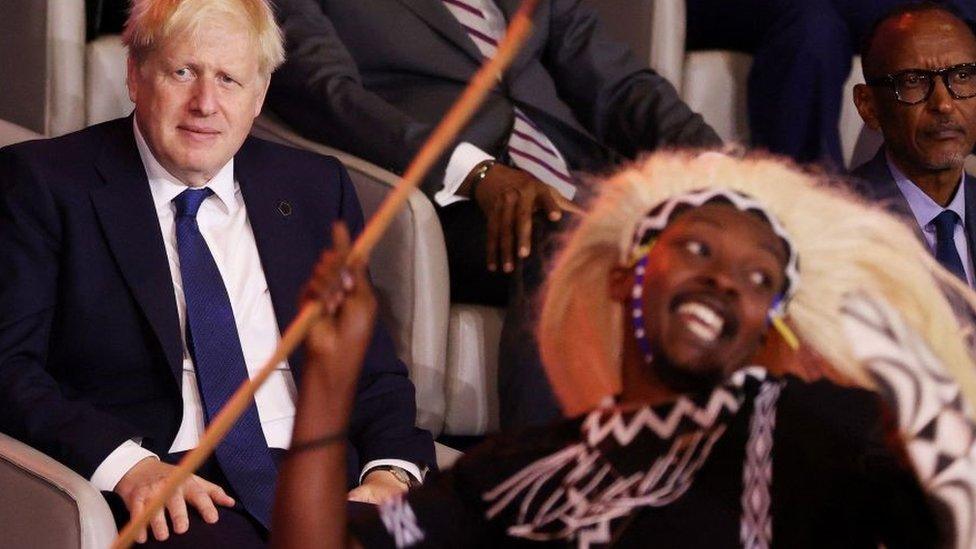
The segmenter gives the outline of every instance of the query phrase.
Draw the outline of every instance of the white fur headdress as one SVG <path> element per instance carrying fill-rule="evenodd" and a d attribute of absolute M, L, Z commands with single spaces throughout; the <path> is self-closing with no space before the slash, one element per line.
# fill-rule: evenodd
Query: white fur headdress
<path fill-rule="evenodd" d="M 839 374 L 862 386 L 873 387 L 872 378 L 845 338 L 840 316 L 845 297 L 855 292 L 885 301 L 901 314 L 909 326 L 921 335 L 959 384 L 969 403 L 976 403 L 976 369 L 963 330 L 945 294 L 948 289 L 968 310 L 976 310 L 976 294 L 943 268 L 928 253 L 909 226 L 885 213 L 879 205 L 869 204 L 780 160 L 761 157 L 735 158 L 721 154 L 657 153 L 601 182 L 601 193 L 567 243 L 547 281 L 538 335 L 544 363 L 566 412 L 575 414 L 596 406 L 605 396 L 619 392 L 623 309 L 608 296 L 610 270 L 627 262 L 635 227 L 651 209 L 673 197 L 701 189 L 724 188 L 749 196 L 774 215 L 789 236 L 801 263 L 803 281 L 786 308 L 787 321 L 805 345 L 827 360 Z"/>

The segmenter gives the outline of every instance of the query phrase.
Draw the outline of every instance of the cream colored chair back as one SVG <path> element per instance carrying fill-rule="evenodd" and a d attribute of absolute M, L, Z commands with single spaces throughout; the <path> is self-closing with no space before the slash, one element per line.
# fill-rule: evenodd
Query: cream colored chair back
<path fill-rule="evenodd" d="M 85 124 L 84 84 L 85 50 L 85 6 L 83 0 L 1 0 L 0 5 L 0 118 L 46 136 L 56 136 L 82 128 Z"/>

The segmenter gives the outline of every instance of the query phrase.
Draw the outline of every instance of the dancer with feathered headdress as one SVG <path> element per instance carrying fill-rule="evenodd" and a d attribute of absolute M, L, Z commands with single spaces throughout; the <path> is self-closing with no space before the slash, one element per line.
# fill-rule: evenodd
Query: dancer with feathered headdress
<path fill-rule="evenodd" d="M 976 370 L 957 311 L 976 310 L 974 295 L 930 258 L 909 229 L 890 217 L 775 159 L 738 159 L 718 154 L 662 153 L 603 182 L 602 193 L 569 238 L 546 283 L 539 329 L 541 349 L 550 379 L 569 419 L 554 425 L 494 438 L 405 498 L 384 503 L 374 515 L 351 522 L 352 534 L 366 546 L 485 545 L 543 542 L 580 546 L 651 544 L 665 547 L 734 546 L 935 546 L 948 540 L 961 548 L 972 545 L 976 487 L 971 403 L 976 402 Z M 365 279 L 337 287 L 342 250 L 326 257 L 312 294 L 329 298 L 337 315 L 316 328 L 295 436 L 297 440 L 320 438 L 342 427 L 346 418 L 316 414 L 339 379 L 355 379 L 356 365 L 348 350 L 364 337 L 339 329 L 352 319 L 371 314 Z M 282 472 L 276 533 L 286 543 L 315 536 L 341 540 L 345 526 L 335 517 L 300 515 L 298 510 L 341 496 L 342 445 L 316 445 L 311 452 L 290 456 Z M 309 474 L 323 481 L 310 486 L 302 481 Z"/>

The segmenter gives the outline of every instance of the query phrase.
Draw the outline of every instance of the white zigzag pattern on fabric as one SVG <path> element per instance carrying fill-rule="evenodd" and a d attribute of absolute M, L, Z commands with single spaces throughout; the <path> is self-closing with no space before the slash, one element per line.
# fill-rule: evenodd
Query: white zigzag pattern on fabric
<path fill-rule="evenodd" d="M 510 536 L 541 541 L 576 538 L 578 548 L 609 542 L 612 522 L 639 507 L 667 505 L 684 494 L 726 428 L 715 422 L 724 410 L 734 414 L 741 406 L 741 398 L 721 387 L 714 391 L 703 408 L 688 399 L 681 398 L 663 419 L 647 407 L 641 410 L 628 420 L 618 411 L 595 410 L 583 422 L 584 440 L 534 462 L 483 495 L 483 499 L 490 504 L 485 516 L 491 520 L 510 505 L 518 505 L 517 521 L 507 529 Z M 645 427 L 662 439 L 670 440 L 685 417 L 701 428 L 675 438 L 666 454 L 658 457 L 647 470 L 624 477 L 615 473 L 609 464 L 597 465 L 602 456 L 596 446 L 611 435 L 620 446 L 628 446 Z M 741 370 L 732 379 L 732 385 L 742 385 L 748 375 L 763 379 L 766 372 L 758 367 Z M 542 486 L 559 477 L 561 481 L 552 493 L 542 494 Z"/>
<path fill-rule="evenodd" d="M 678 438 L 668 453 L 657 459 L 649 470 L 611 480 L 612 470 L 608 464 L 593 470 L 593 464 L 600 456 L 599 452 L 579 443 L 530 465 L 508 480 L 483 496 L 486 501 L 494 503 L 485 514 L 491 519 L 522 495 L 517 522 L 507 530 L 511 536 L 540 541 L 577 537 L 580 548 L 600 539 L 599 531 L 609 532 L 609 525 L 613 520 L 628 514 L 637 507 L 666 505 L 684 494 L 698 469 L 702 466 L 712 447 L 725 431 L 723 426 L 706 435 L 700 433 Z M 543 486 L 567 466 L 573 467 L 565 476 L 565 483 L 550 494 L 536 511 L 530 511 Z M 559 528 L 548 532 L 541 529 L 554 525 Z"/>
<path fill-rule="evenodd" d="M 664 419 L 650 408 L 644 408 L 635 415 L 628 424 L 619 411 L 613 414 L 606 423 L 601 424 L 600 414 L 589 414 L 583 427 L 587 433 L 587 443 L 593 447 L 612 434 L 618 443 L 624 446 L 628 445 L 643 428 L 648 428 L 661 438 L 671 438 L 683 418 L 689 418 L 702 427 L 711 425 L 719 414 L 726 410 L 733 412 L 737 411 L 740 404 L 734 395 L 725 390 L 716 390 L 703 409 L 685 397 L 680 397 Z"/>

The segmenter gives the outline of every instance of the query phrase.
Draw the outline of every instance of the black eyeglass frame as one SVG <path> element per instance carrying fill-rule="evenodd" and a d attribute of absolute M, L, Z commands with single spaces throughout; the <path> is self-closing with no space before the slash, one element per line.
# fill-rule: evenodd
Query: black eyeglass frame
<path fill-rule="evenodd" d="M 976 62 L 958 64 L 936 70 L 920 69 L 907 69 L 878 77 L 867 79 L 866 84 L 875 87 L 886 87 L 892 89 L 898 102 L 908 105 L 915 105 L 928 101 L 935 88 L 935 76 L 940 77 L 952 98 L 956 100 L 970 99 L 976 96 L 976 91 L 971 95 L 960 95 L 953 89 L 949 79 L 950 72 L 966 68 L 972 69 L 974 78 L 976 78 Z M 917 101 L 911 102 L 903 99 L 899 93 L 897 81 L 901 76 L 914 73 L 928 75 L 930 84 L 928 90 L 923 97 Z"/>

